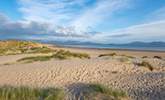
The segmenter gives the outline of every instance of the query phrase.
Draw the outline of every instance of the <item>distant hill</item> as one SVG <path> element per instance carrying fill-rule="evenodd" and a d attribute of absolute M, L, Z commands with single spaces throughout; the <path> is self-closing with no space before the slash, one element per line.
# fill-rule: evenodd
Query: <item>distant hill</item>
<path fill-rule="evenodd" d="M 43 41 L 39 40 L 31 42 L 29 39 L 29 41 L 17 40 L 7 40 L 3 41 L 0 41 L 0 55 L 3 54 L 1 55 L 8 54 L 6 55 L 10 54 L 25 53 L 36 52 L 36 49 L 40 51 L 38 52 L 43 52 L 52 51 L 45 47 L 46 46 L 40 43 L 44 43 L 51 44 L 62 46 L 76 47 L 93 48 L 103 48 L 120 49 L 127 49 L 144 50 L 152 50 L 165 51 L 165 42 L 157 41 L 159 42 L 142 42 L 136 41 L 138 42 L 133 42 L 125 44 L 105 44 L 89 42 L 71 41 L 46 41 L 48 40 Z M 46 48 L 43 48 L 44 47 Z"/>
<path fill-rule="evenodd" d="M 108 45 L 119 46 L 125 46 L 138 47 L 165 47 L 165 42 L 130 42 L 132 43 L 122 44 L 110 44 Z"/>
<path fill-rule="evenodd" d="M 60 45 L 85 45 L 83 46 L 87 45 L 91 45 L 102 46 L 117 46 L 128 47 L 126 46 L 133 47 L 165 47 L 165 42 L 160 42 L 162 41 L 156 42 L 139 42 L 141 41 L 134 42 L 123 44 L 103 44 L 99 43 L 87 42 L 71 41 L 45 41 L 43 42 L 48 43 Z"/>

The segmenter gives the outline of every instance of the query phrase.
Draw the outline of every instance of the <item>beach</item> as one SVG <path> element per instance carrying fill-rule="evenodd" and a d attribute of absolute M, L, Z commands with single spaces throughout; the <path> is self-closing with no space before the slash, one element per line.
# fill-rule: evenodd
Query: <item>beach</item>
<path fill-rule="evenodd" d="M 40 55 L 44 54 L 24 54 L 12 55 L 0 56 L 0 85 L 18 86 L 41 87 L 60 87 L 65 89 L 69 91 L 73 91 L 76 88 L 80 87 L 82 84 L 95 83 L 103 84 L 107 86 L 122 90 L 127 92 L 129 96 L 132 100 L 164 100 L 165 96 L 165 52 L 144 51 L 122 50 L 101 49 L 77 48 L 61 47 L 49 45 L 50 48 L 60 50 L 60 49 L 67 50 L 78 53 L 85 53 L 90 55 L 90 59 L 82 59 L 74 58 L 63 60 L 56 59 L 52 59 L 48 61 L 38 61 L 31 63 L 13 63 L 22 58 Z M 152 64 L 152 69 L 148 67 L 138 64 L 142 61 L 149 62 L 151 66 Z M 114 53 L 111 57 L 104 54 L 111 54 Z"/>

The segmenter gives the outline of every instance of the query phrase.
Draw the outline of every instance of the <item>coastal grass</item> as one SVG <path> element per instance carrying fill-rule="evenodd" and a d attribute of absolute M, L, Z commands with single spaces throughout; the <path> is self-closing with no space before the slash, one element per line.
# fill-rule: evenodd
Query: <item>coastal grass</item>
<path fill-rule="evenodd" d="M 53 57 L 51 56 L 36 56 L 34 57 L 27 57 L 17 60 L 17 62 L 22 62 L 29 63 L 37 61 L 47 61 L 51 59 Z"/>
<path fill-rule="evenodd" d="M 155 70 L 154 69 L 154 68 L 150 63 L 146 61 L 142 61 L 141 63 L 136 63 L 136 65 L 145 67 L 149 69 L 151 71 Z"/>
<path fill-rule="evenodd" d="M 119 55 L 115 53 L 109 53 L 105 54 L 100 54 L 98 57 L 111 56 L 121 56 L 129 58 L 133 58 L 131 59 L 135 58 L 135 57 L 128 55 L 126 55 L 122 54 L 124 55 Z"/>
<path fill-rule="evenodd" d="M 85 58 L 90 59 L 90 56 L 88 54 L 84 53 L 76 53 L 64 50 L 60 50 L 56 52 L 53 56 L 53 57 L 58 58 L 65 58 L 63 59 L 68 58 L 72 58 L 70 57 L 77 58 Z"/>
<path fill-rule="evenodd" d="M 87 88 L 88 88 L 89 91 L 87 91 L 84 93 L 82 94 L 84 94 L 84 98 L 86 98 L 83 100 L 112 100 L 110 99 L 115 100 L 122 100 L 122 98 L 127 98 L 127 96 L 126 92 L 123 92 L 125 91 L 110 88 L 101 84 L 89 84 Z"/>
<path fill-rule="evenodd" d="M 160 56 L 155 56 L 152 58 L 161 59 L 163 58 Z"/>
<path fill-rule="evenodd" d="M 142 56 L 142 58 L 148 58 L 148 56 Z"/>
<path fill-rule="evenodd" d="M 46 46 L 43 45 L 39 43 L 28 41 L 21 41 L 13 40 L 10 40 L 6 41 L 0 41 L 0 53 L 1 57 L 3 55 L 10 55 L 21 54 L 36 53 L 47 53 L 56 52 L 56 50 L 51 49 Z"/>
<path fill-rule="evenodd" d="M 0 100 L 65 100 L 66 96 L 67 96 L 67 92 L 64 91 L 64 89 L 58 88 L 33 88 L 22 86 L 18 87 L 8 86 L 1 86 L 0 89 Z M 80 98 L 82 99 L 73 99 L 76 100 L 129 100 L 124 98 L 128 98 L 127 94 L 124 92 L 120 90 L 113 89 L 103 85 L 99 84 L 86 84 L 87 87 L 83 87 L 85 88 L 81 90 L 82 94 L 77 95 L 82 97 Z M 85 89 L 86 91 L 83 90 Z"/>
<path fill-rule="evenodd" d="M 88 54 L 84 53 L 75 53 L 68 51 L 62 50 L 60 50 L 51 55 L 44 56 L 40 56 L 28 57 L 22 58 L 16 61 L 19 62 L 24 62 L 28 63 L 38 61 L 47 61 L 53 59 L 58 59 L 62 60 L 72 58 L 77 58 L 84 59 L 82 58 L 90 59 L 90 56 Z"/>
<path fill-rule="evenodd" d="M 0 88 L 0 100 L 63 100 L 65 96 L 65 94 L 63 90 L 58 88 L 45 88 L 41 89 L 37 88 L 21 87 L 4 86 L 3 86 L 1 87 Z"/>
<path fill-rule="evenodd" d="M 124 55 L 121 55 L 121 56 L 132 59 L 136 57 L 128 55 L 126 55 L 122 54 Z"/>
<path fill-rule="evenodd" d="M 121 62 L 128 63 L 130 63 L 132 59 L 135 59 L 136 57 L 128 55 L 126 55 L 122 54 L 122 55 L 114 53 L 109 53 L 107 54 L 101 54 L 97 57 L 113 57 L 113 59 L 115 59 Z"/>
<path fill-rule="evenodd" d="M 121 57 L 116 59 L 119 60 L 117 61 L 128 63 L 130 62 L 130 58 L 126 57 Z"/>
<path fill-rule="evenodd" d="M 101 54 L 97 57 L 101 57 L 110 56 L 116 56 L 118 54 L 114 53 L 110 53 L 106 54 Z"/>

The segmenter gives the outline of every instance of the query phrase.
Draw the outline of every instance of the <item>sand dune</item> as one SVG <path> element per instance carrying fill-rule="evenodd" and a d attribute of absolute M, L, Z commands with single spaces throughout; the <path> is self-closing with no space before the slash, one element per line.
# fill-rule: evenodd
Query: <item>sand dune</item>
<path fill-rule="evenodd" d="M 39 55 L 37 54 L 24 54 L 18 55 L 0 56 L 0 85 L 24 86 L 39 87 L 63 87 L 67 89 L 70 85 L 75 84 L 84 83 L 99 83 L 104 84 L 108 86 L 120 89 L 127 91 L 129 95 L 132 99 L 139 100 L 163 100 L 165 97 L 165 62 L 163 57 L 165 57 L 165 53 L 151 52 L 126 51 L 101 50 L 90 49 L 62 48 L 68 50 L 75 52 L 84 52 L 90 54 L 91 59 L 78 59 L 72 58 L 74 59 L 61 60 L 53 59 L 49 61 L 40 62 L 26 63 L 12 63 L 17 60 L 24 57 Z M 113 57 L 98 57 L 99 54 L 111 53 L 115 52 L 118 54 L 122 54 L 134 56 L 138 58 L 145 56 L 151 57 L 149 58 L 145 58 L 147 61 L 152 63 L 154 70 L 150 71 L 147 67 L 137 66 L 132 61 L 124 62 L 117 59 Z M 151 58 L 156 55 L 162 57 L 162 59 Z M 3 64 L 7 63 L 11 63 L 13 64 L 5 65 Z"/>

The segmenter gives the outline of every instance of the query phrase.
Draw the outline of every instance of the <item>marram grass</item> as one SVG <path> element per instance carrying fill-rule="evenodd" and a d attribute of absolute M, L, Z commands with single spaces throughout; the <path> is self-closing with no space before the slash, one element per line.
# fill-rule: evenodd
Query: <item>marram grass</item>
<path fill-rule="evenodd" d="M 88 59 L 91 57 L 87 54 L 83 53 L 75 53 L 68 51 L 62 50 L 58 50 L 60 51 L 55 51 L 57 52 L 51 55 L 43 56 L 26 57 L 18 60 L 16 61 L 19 62 L 24 62 L 28 63 L 38 61 L 46 61 L 50 60 L 54 58 L 55 59 L 60 59 L 60 60 L 72 58 L 80 58 L 80 59 L 84 58 Z"/>
<path fill-rule="evenodd" d="M 1 57 L 3 55 L 11 55 L 20 54 L 35 53 L 51 53 L 57 51 L 52 49 L 51 49 L 46 46 L 45 46 L 42 44 L 34 42 L 26 41 L 22 41 L 11 40 L 7 41 L 0 41 L 0 53 Z"/>
<path fill-rule="evenodd" d="M 66 93 L 63 89 L 57 88 L 39 88 L 21 87 L 3 86 L 1 87 L 0 88 L 0 100 L 65 100 L 67 96 L 67 91 Z M 129 100 L 127 94 L 124 92 L 120 90 L 115 90 L 113 89 L 100 84 L 85 84 L 86 86 L 82 89 L 80 94 L 76 95 L 81 98 L 81 100 Z M 75 98 L 75 99 L 72 100 L 80 100 Z"/>
<path fill-rule="evenodd" d="M 63 90 L 62 89 L 54 88 L 46 88 L 40 89 L 36 88 L 22 87 L 16 87 L 6 86 L 2 86 L 4 87 L 0 87 L 0 100 L 63 100 L 65 96 L 65 94 Z"/>
<path fill-rule="evenodd" d="M 87 92 L 84 96 L 85 100 L 92 100 L 90 99 L 95 100 L 103 99 L 104 100 L 104 99 L 107 100 L 112 100 L 110 99 L 115 100 L 122 100 L 122 98 L 127 98 L 127 94 L 121 90 L 113 89 L 103 85 L 99 84 L 90 84 L 89 83 L 88 88 L 90 92 Z"/>

